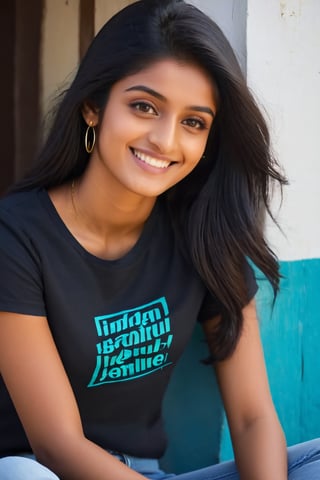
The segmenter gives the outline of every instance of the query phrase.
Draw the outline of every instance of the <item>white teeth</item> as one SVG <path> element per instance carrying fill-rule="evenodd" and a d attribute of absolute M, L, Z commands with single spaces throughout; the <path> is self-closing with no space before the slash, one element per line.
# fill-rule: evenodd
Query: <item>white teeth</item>
<path fill-rule="evenodd" d="M 167 168 L 170 164 L 170 162 L 162 160 L 156 159 L 145 154 L 134 149 L 133 148 L 133 152 L 135 156 L 145 163 L 157 168 Z"/>

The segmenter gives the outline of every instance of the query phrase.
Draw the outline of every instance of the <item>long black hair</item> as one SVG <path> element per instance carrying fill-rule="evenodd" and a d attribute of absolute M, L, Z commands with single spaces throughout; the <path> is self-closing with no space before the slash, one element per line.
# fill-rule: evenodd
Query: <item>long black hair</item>
<path fill-rule="evenodd" d="M 176 233 L 183 243 L 184 248 L 204 282 L 221 305 L 221 319 L 212 333 L 211 350 L 215 359 L 220 360 L 231 354 L 237 343 L 243 325 L 242 308 L 248 301 L 245 273 L 248 258 L 268 277 L 276 295 L 279 285 L 279 274 L 277 260 L 264 239 L 261 217 L 263 210 L 270 213 L 269 196 L 271 183 L 275 181 L 281 185 L 286 182 L 271 154 L 268 127 L 247 85 L 232 48 L 218 26 L 200 10 L 182 0 L 141 0 L 126 7 L 105 24 L 90 46 L 69 89 L 65 92 L 36 165 L 28 175 L 14 187 L 15 191 L 38 187 L 48 188 L 59 185 L 83 174 L 90 158 L 84 147 L 85 124 L 81 111 L 85 101 L 98 108 L 102 115 L 111 88 L 117 81 L 144 68 L 157 60 L 170 57 L 197 64 L 208 73 L 218 91 L 219 103 L 218 111 L 209 136 L 204 157 L 191 174 L 164 194 Z"/>

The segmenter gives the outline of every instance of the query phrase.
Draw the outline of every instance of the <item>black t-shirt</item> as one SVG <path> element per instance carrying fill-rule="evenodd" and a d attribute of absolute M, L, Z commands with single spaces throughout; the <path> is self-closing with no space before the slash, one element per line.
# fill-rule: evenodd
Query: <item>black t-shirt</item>
<path fill-rule="evenodd" d="M 98 258 L 86 251 L 72 235 L 61 220 L 45 190 L 35 190 L 11 195 L 0 202 L 0 310 L 38 316 L 46 316 L 54 339 L 74 392 L 79 408 L 85 435 L 92 441 L 105 448 L 145 457 L 161 457 L 167 444 L 161 414 L 163 396 L 173 369 L 191 336 L 195 322 L 204 320 L 219 313 L 218 304 L 210 297 L 198 275 L 181 253 L 163 206 L 160 202 L 156 204 L 135 246 L 122 258 L 110 261 Z M 0 456 L 31 450 L 2 380 L 0 386 Z M 248 287 L 250 299 L 257 289 L 251 269 Z"/>

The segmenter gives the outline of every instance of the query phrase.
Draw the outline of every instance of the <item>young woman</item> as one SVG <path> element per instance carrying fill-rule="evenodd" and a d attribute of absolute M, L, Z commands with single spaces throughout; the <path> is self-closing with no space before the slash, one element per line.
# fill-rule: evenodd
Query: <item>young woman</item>
<path fill-rule="evenodd" d="M 0 368 L 3 380 L 0 391 L 0 479 L 128 480 L 161 479 L 174 475 L 160 471 L 158 461 L 167 446 L 161 414 L 162 400 L 172 371 L 190 336 L 197 320 L 203 324 L 231 429 L 236 461 L 178 476 L 180 480 L 208 479 L 283 480 L 288 477 L 286 443 L 270 395 L 259 336 L 254 299 L 257 286 L 248 259 L 263 271 L 277 293 L 279 276 L 276 259 L 264 241 L 260 220 L 262 208 L 268 208 L 269 182 L 284 183 L 271 156 L 267 127 L 248 89 L 231 48 L 218 27 L 198 9 L 181 1 L 141 0 L 121 11 L 103 27 L 88 51 L 73 82 L 63 98 L 36 167 L 0 204 Z M 297 446 L 289 451 L 289 479 L 320 479 L 319 440 Z"/>

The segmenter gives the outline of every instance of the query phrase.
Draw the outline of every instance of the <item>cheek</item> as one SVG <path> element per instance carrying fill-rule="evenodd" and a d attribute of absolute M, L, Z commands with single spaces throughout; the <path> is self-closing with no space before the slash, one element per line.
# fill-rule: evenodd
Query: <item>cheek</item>
<path fill-rule="evenodd" d="M 107 138 L 109 137 L 113 138 L 115 136 L 123 135 L 125 131 L 126 125 L 126 124 L 119 116 L 115 115 L 113 117 L 109 116 L 104 118 L 101 128 L 100 135 Z"/>
<path fill-rule="evenodd" d="M 197 139 L 197 141 L 192 142 L 188 142 L 185 149 L 187 158 L 190 162 L 191 163 L 195 165 L 200 161 L 204 153 L 206 147 L 206 143 L 207 143 L 206 139 Z"/>
<path fill-rule="evenodd" d="M 109 148 L 118 148 L 125 147 L 131 144 L 139 135 L 144 133 L 146 129 L 142 122 L 138 122 L 133 116 L 127 115 L 116 114 L 112 117 L 108 116 L 109 117 L 104 118 L 103 123 L 101 126 L 100 135 L 100 142 L 107 144 Z"/>

